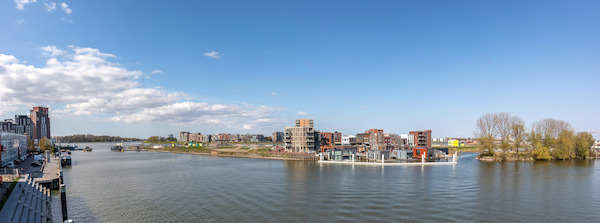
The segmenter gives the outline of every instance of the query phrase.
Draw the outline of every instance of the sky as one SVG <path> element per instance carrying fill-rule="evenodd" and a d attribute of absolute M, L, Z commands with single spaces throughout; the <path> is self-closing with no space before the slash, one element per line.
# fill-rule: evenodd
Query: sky
<path fill-rule="evenodd" d="M 523 119 L 528 124 L 547 118 L 569 121 L 578 131 L 600 130 L 600 91 L 600 1 L 283 1 L 134 1 L 91 0 L 87 1 L 5 0 L 0 3 L 0 118 L 4 119 L 27 113 L 34 106 L 50 107 L 52 135 L 90 134 L 145 138 L 156 135 L 165 136 L 182 131 L 206 133 L 255 133 L 267 135 L 293 125 L 296 118 L 315 119 L 315 128 L 322 131 L 340 131 L 344 134 L 354 134 L 373 128 L 395 133 L 431 129 L 433 137 L 472 137 L 476 120 L 487 112 L 508 112 Z"/>

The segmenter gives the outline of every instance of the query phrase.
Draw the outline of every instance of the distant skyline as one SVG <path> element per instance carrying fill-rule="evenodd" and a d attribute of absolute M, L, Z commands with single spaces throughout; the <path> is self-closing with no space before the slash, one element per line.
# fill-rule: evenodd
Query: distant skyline
<path fill-rule="evenodd" d="M 163 1 L 72 1 L 15 0 L 0 2 L 0 116 L 4 119 L 28 113 L 33 106 L 46 106 L 50 108 L 52 135 L 88 134 L 146 138 L 155 135 L 164 136 L 182 131 L 207 133 L 255 133 L 267 135 L 293 125 L 295 119 L 310 118 L 315 120 L 315 128 L 322 131 L 340 131 L 344 134 L 352 134 L 373 128 L 396 133 L 430 129 L 434 137 L 472 137 L 476 119 L 486 112 L 508 112 L 522 118 L 528 125 L 548 117 L 568 121 L 579 131 L 600 130 L 600 101 L 598 87 L 600 78 L 600 1 L 594 1 L 283 1 L 192 1 L 185 4 Z"/>

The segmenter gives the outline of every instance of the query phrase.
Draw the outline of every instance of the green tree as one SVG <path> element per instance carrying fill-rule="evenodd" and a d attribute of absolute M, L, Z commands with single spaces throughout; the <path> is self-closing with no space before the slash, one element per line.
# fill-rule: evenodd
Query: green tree
<path fill-rule="evenodd" d="M 44 152 L 48 150 L 51 150 L 52 148 L 52 146 L 50 140 L 44 137 L 45 138 L 42 138 L 39 142 L 39 147 L 42 152 Z"/>
<path fill-rule="evenodd" d="M 593 137 L 590 133 L 586 132 L 579 132 L 576 137 L 575 142 L 575 150 L 576 156 L 582 158 L 586 158 L 590 156 L 591 154 L 591 146 L 593 145 L 595 141 Z"/>
<path fill-rule="evenodd" d="M 28 136 L 27 139 L 28 145 L 28 149 L 30 152 L 34 152 L 36 149 L 35 150 L 35 145 L 33 140 L 32 138 Z"/>
<path fill-rule="evenodd" d="M 537 160 L 548 160 L 552 159 L 552 155 L 551 157 L 549 151 L 548 147 L 542 146 L 541 146 L 537 148 L 533 151 L 533 157 Z"/>
<path fill-rule="evenodd" d="M 570 130 L 567 130 L 563 129 L 559 134 L 558 138 L 556 140 L 557 143 L 552 155 L 557 159 L 561 159 L 563 160 L 573 158 L 575 157 L 575 136 L 574 131 Z"/>

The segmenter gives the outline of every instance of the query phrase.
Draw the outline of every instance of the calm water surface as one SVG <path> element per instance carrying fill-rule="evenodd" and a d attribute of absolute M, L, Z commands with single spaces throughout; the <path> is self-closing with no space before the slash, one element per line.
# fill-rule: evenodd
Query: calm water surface
<path fill-rule="evenodd" d="M 463 154 L 456 166 L 358 166 L 323 164 L 311 162 L 248 159 L 150 152 L 111 152 L 109 143 L 77 144 L 92 147 L 93 153 L 72 152 L 73 165 L 64 170 L 67 189 L 69 217 L 77 222 L 336 222 L 349 221 L 372 222 L 429 222 L 433 221 L 488 222 L 599 222 L 600 216 L 600 161 L 535 162 L 531 163 L 485 163 L 475 160 L 475 154 Z M 53 193 L 53 211 L 56 221 L 61 219 L 59 193 Z"/>

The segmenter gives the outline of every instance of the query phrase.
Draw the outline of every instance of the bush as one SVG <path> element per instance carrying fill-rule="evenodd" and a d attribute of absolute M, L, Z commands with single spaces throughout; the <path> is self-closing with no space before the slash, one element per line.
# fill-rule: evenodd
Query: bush
<path fill-rule="evenodd" d="M 549 151 L 548 147 L 542 146 L 539 148 L 534 150 L 533 153 L 533 157 L 537 160 L 548 160 L 552 159 L 552 155 L 551 157 Z"/>

